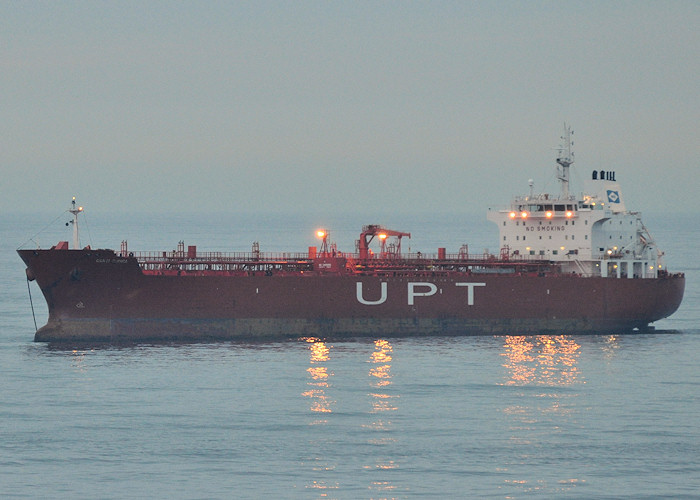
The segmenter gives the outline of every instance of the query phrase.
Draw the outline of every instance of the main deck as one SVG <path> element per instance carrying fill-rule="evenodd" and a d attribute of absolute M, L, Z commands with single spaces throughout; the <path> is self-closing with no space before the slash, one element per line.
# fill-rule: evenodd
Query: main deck
<path fill-rule="evenodd" d="M 214 276 L 327 274 L 389 276 L 449 275 L 453 273 L 496 274 L 536 274 L 557 272 L 558 266 L 547 261 L 528 256 L 514 258 L 504 254 L 500 256 L 489 254 L 447 253 L 440 249 L 437 253 L 425 254 L 420 252 L 397 255 L 379 254 L 363 258 L 359 253 L 329 252 L 316 253 L 314 246 L 307 252 L 199 252 L 196 247 L 180 244 L 177 250 L 165 252 L 130 252 L 124 250 L 117 255 L 121 258 L 135 258 L 144 275 L 181 275 Z"/>

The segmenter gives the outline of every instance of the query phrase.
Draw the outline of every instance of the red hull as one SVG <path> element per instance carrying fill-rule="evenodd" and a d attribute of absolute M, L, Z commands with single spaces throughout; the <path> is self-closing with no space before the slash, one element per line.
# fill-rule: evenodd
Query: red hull
<path fill-rule="evenodd" d="M 433 273 L 426 271 L 387 273 L 377 276 L 343 273 L 298 272 L 267 275 L 260 273 L 233 276 L 202 273 L 198 275 L 145 275 L 135 257 L 121 258 L 111 250 L 19 250 L 31 279 L 36 279 L 48 303 L 49 321 L 35 334 L 38 341 L 198 340 L 279 337 L 289 336 L 428 335 L 451 334 L 468 335 L 570 333 L 620 333 L 642 328 L 675 312 L 683 297 L 685 281 L 683 275 L 664 275 L 656 279 L 608 278 L 556 274 L 451 272 Z"/>

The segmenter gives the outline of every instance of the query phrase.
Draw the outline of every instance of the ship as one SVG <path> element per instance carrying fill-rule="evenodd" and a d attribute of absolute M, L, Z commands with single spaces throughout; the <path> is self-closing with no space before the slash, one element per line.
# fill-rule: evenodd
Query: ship
<path fill-rule="evenodd" d="M 353 252 L 341 252 L 325 230 L 318 230 L 316 244 L 301 252 L 265 253 L 255 243 L 250 252 L 207 252 L 180 241 L 174 251 L 133 252 L 124 240 L 118 250 L 80 247 L 78 218 L 83 209 L 72 202 L 73 246 L 64 240 L 48 249 L 18 249 L 28 280 L 37 282 L 48 307 L 48 322 L 34 333 L 35 342 L 110 342 L 248 340 L 298 337 L 343 338 L 378 336 L 618 334 L 649 331 L 653 323 L 676 312 L 683 298 L 685 275 L 667 271 L 660 251 L 638 212 L 627 210 L 615 171 L 591 171 L 579 195 L 570 194 L 570 169 L 574 161 L 571 127 L 565 126 L 554 169 L 561 188 L 559 194 L 535 193 L 532 180 L 529 194 L 514 197 L 506 208 L 490 208 L 486 217 L 499 227 L 499 253 L 471 253 L 466 245 L 453 252 L 438 247 L 436 252 L 402 252 L 401 241 L 412 234 L 375 224 L 363 226 Z"/>

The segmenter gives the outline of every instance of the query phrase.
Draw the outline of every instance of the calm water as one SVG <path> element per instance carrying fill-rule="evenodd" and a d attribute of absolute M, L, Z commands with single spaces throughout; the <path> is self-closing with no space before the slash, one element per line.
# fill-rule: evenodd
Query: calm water
<path fill-rule="evenodd" d="M 336 342 L 307 339 L 269 343 L 52 347 L 32 342 L 34 329 L 23 265 L 13 251 L 59 214 L 42 215 L 0 218 L 0 495 L 4 498 L 262 498 L 400 498 L 423 497 L 484 498 L 697 498 L 700 487 L 700 263 L 694 254 L 700 243 L 700 223 L 692 216 L 645 216 L 645 222 L 667 254 L 668 268 L 687 273 L 686 301 L 672 318 L 657 323 L 657 332 L 645 335 L 396 339 L 377 338 Z M 172 250 L 181 239 L 204 250 L 247 250 L 255 239 L 263 251 L 300 250 L 317 243 L 310 236 L 317 226 L 329 227 L 341 250 L 350 250 L 362 224 L 379 222 L 415 235 L 409 242 L 414 251 L 434 252 L 441 245 L 455 252 L 463 242 L 479 250 L 497 245 L 497 229 L 479 216 L 387 217 L 380 221 L 349 216 L 332 218 L 219 216 L 201 220 L 192 216 L 114 216 L 87 214 L 82 243 L 115 248 L 127 237 L 132 250 Z M 61 217 L 33 240 L 45 247 L 70 236 Z M 39 327 L 46 321 L 46 310 L 36 284 L 31 285 Z"/>

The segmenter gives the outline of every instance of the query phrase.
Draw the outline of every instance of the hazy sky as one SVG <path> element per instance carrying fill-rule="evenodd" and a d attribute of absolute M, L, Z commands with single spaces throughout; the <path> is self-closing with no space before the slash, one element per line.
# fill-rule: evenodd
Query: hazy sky
<path fill-rule="evenodd" d="M 478 213 L 508 203 L 512 194 L 528 192 L 527 179 L 534 178 L 536 189 L 558 190 L 553 174 L 555 151 L 565 121 L 575 127 L 576 182 L 587 178 L 591 169 L 616 170 L 629 208 L 648 211 L 700 210 L 700 5 L 699 1 L 435 2 L 263 2 L 71 2 L 5 1 L 0 4 L 0 210 L 64 210 L 73 195 L 93 211 L 317 211 L 377 213 L 448 210 Z"/>

